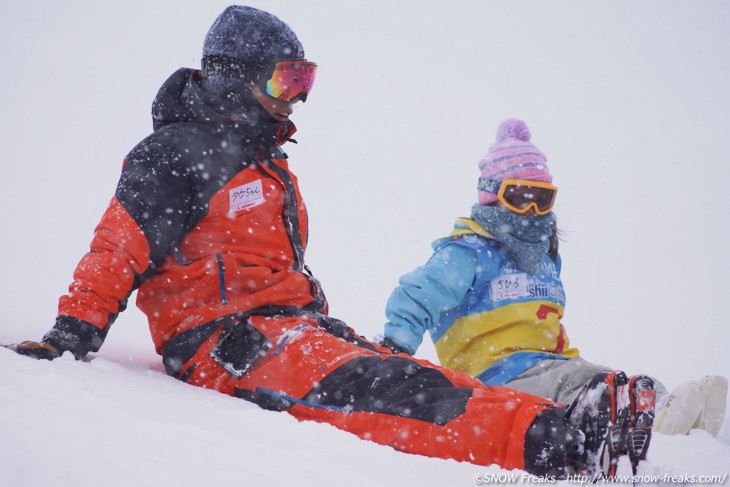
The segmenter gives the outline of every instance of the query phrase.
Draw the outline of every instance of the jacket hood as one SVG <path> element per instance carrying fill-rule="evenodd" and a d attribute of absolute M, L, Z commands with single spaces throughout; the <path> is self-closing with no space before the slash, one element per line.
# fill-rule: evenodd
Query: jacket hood
<path fill-rule="evenodd" d="M 280 146 L 291 138 L 296 129 L 292 121 L 280 122 L 265 120 L 269 115 L 263 116 L 257 102 L 253 98 L 249 101 L 243 101 L 238 106 L 205 90 L 200 83 L 202 77 L 199 70 L 181 68 L 174 73 L 163 83 L 152 104 L 153 127 L 155 131 L 174 123 L 193 123 L 205 125 L 213 131 L 230 136 L 232 132 L 245 139 L 247 143 L 262 147 Z"/>

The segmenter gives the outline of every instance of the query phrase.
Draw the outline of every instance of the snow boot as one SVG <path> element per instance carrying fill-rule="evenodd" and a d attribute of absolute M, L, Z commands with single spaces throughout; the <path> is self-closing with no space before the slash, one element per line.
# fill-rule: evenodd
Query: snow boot
<path fill-rule="evenodd" d="M 595 477 L 599 475 L 612 481 L 618 476 L 634 476 L 646 462 L 655 411 L 655 393 L 654 382 L 651 378 L 641 375 L 628 378 L 623 371 L 613 371 L 608 373 L 600 373 L 587 383 L 568 409 L 567 415 L 569 424 L 585 433 L 585 454 L 577 459 L 576 473 Z"/>
<path fill-rule="evenodd" d="M 645 464 L 648 447 L 651 439 L 652 427 L 654 422 L 656 395 L 654 381 L 649 376 L 640 375 L 631 377 L 629 384 L 630 418 L 629 423 L 628 443 L 627 445 L 633 473 L 637 474 Z"/>
<path fill-rule="evenodd" d="M 630 413 L 629 380 L 624 372 L 619 371 L 597 374 L 588 382 L 568 408 L 566 416 L 569 425 L 582 431 L 585 435 L 584 450 L 583 454 L 572 459 L 577 474 L 597 479 L 603 477 L 612 480 L 619 472 L 631 474 L 627 469 L 628 455 L 628 441 L 630 429 Z"/>
<path fill-rule="evenodd" d="M 654 431 L 665 434 L 688 434 L 691 429 L 702 429 L 717 437 L 725 415 L 728 386 L 727 378 L 720 376 L 707 376 L 700 380 L 685 382 L 679 386 L 664 400 L 657 416 Z"/>
<path fill-rule="evenodd" d="M 728 388 L 728 380 L 722 376 L 706 376 L 701 381 L 702 386 L 706 392 L 706 400 L 705 405 L 693 427 L 705 430 L 715 437 L 717 437 L 725 417 Z"/>
<path fill-rule="evenodd" d="M 626 478 L 636 474 L 641 467 L 647 465 L 646 456 L 651 438 L 651 430 L 654 418 L 655 393 L 653 380 L 645 376 L 635 376 L 629 379 L 623 371 L 612 371 L 597 374 L 586 384 L 573 402 L 567 407 L 551 409 L 541 412 L 529 429 L 525 439 L 525 469 L 532 474 L 563 479 L 573 476 L 580 476 L 596 482 L 602 479 L 614 480 L 618 477 Z"/>

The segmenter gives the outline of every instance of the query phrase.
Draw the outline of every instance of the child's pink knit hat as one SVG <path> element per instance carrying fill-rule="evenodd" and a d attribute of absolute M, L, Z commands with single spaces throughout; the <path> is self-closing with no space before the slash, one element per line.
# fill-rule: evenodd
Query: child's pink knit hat
<path fill-rule="evenodd" d="M 478 164 L 481 174 L 478 195 L 479 204 L 490 204 L 497 200 L 496 192 L 489 192 L 489 181 L 500 182 L 506 179 L 525 179 L 544 182 L 552 182 L 552 177 L 547 166 L 547 157 L 530 142 L 531 134 L 525 122 L 517 119 L 508 119 L 501 123 L 497 131 L 496 143 L 490 147 L 488 153 Z"/>

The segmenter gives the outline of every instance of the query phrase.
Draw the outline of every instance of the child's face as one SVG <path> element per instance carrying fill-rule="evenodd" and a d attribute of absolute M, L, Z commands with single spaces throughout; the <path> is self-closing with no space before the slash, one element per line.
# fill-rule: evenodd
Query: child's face
<path fill-rule="evenodd" d="M 288 121 L 289 117 L 293 112 L 293 106 L 300 100 L 296 98 L 292 101 L 283 101 L 264 93 L 258 85 L 252 83 L 251 89 L 254 96 L 267 113 L 278 122 L 283 122 Z"/>

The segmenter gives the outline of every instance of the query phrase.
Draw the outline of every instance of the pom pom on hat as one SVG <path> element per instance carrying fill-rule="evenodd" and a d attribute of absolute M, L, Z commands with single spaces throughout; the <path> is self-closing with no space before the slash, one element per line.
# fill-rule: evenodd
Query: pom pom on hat
<path fill-rule="evenodd" d="M 497 200 L 497 194 L 484 189 L 489 181 L 499 182 L 507 179 L 524 179 L 545 182 L 552 182 L 552 176 L 549 171 L 546 156 L 530 142 L 531 134 L 527 125 L 524 121 L 516 119 L 508 119 L 501 123 L 497 131 L 495 144 L 489 148 L 487 155 L 478 164 L 481 174 L 478 196 L 479 204 L 490 204 Z"/>
<path fill-rule="evenodd" d="M 496 142 L 499 143 L 509 139 L 516 139 L 524 141 L 530 141 L 531 137 L 531 134 L 527 125 L 524 121 L 516 119 L 508 119 L 501 123 L 497 131 Z"/>

